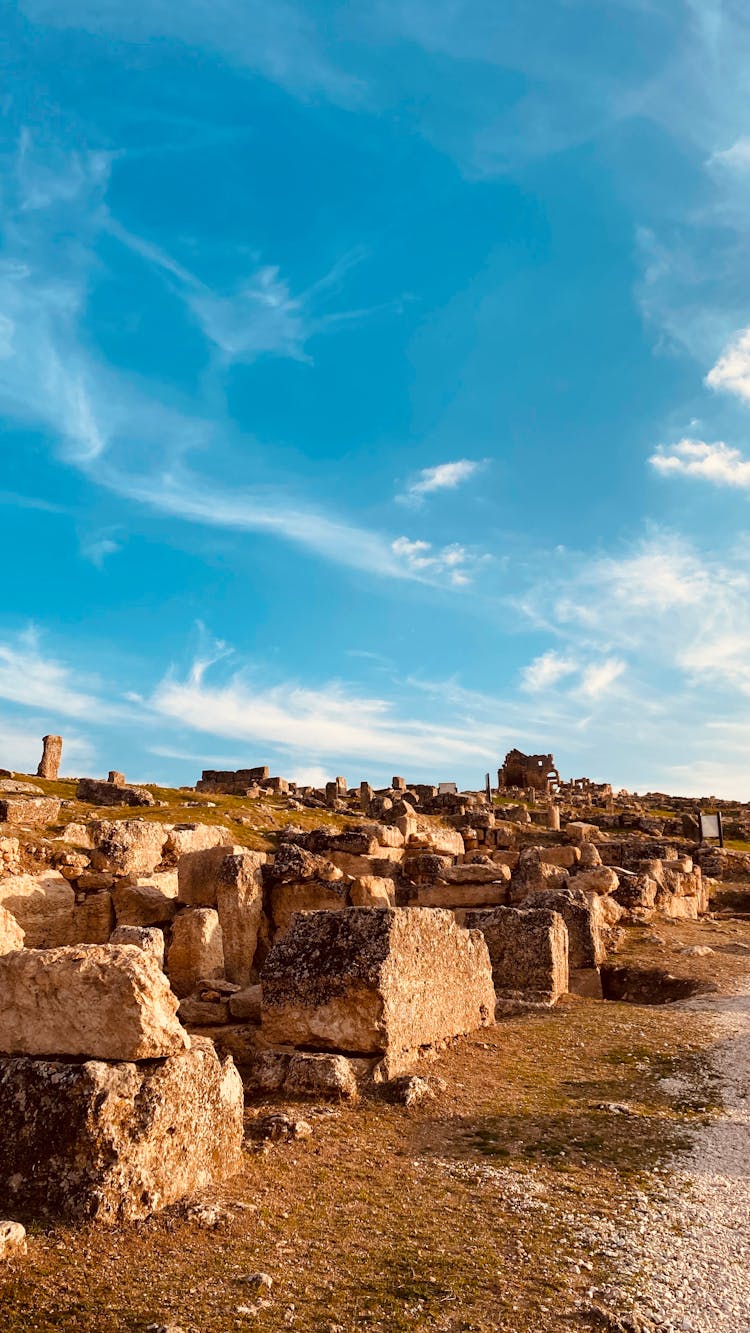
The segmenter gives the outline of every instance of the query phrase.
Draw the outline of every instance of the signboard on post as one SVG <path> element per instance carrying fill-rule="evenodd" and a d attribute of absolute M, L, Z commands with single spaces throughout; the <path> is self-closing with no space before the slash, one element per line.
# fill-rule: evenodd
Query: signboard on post
<path fill-rule="evenodd" d="M 713 838 L 718 839 L 721 847 L 724 845 L 722 820 L 721 813 L 707 814 L 699 812 L 698 817 L 700 841 Z"/>
<path fill-rule="evenodd" d="M 439 784 L 438 791 L 438 795 L 449 794 L 457 794 L 457 786 L 455 782 L 444 782 Z"/>

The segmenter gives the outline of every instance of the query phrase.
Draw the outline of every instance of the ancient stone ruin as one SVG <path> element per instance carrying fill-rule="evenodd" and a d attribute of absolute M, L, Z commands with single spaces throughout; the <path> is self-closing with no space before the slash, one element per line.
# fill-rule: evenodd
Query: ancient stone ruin
<path fill-rule="evenodd" d="M 0 779 L 0 1117 L 0 1206 L 112 1222 L 142 1218 L 227 1177 L 242 1164 L 243 1104 L 263 1095 L 354 1101 L 417 1071 L 427 1057 L 504 1018 L 552 1008 L 571 994 L 602 999 L 602 978 L 628 929 L 668 919 L 698 921 L 709 908 L 705 869 L 720 875 L 724 850 L 698 847 L 685 810 L 668 827 L 627 794 L 601 800 L 603 784 L 561 784 L 552 756 L 510 752 L 501 771 L 501 795 L 455 791 L 455 784 L 348 785 L 340 776 L 315 789 L 271 777 L 265 765 L 229 773 L 207 770 L 185 801 L 231 795 L 219 824 L 161 819 L 150 789 L 129 787 L 114 769 L 106 782 L 82 778 L 65 806 L 22 779 Z M 270 794 L 289 819 L 264 826 L 262 851 L 246 845 L 251 811 L 262 812 Z"/>
<path fill-rule="evenodd" d="M 498 787 L 526 789 L 547 793 L 559 782 L 559 777 L 552 754 L 540 755 L 527 755 L 514 748 L 506 755 L 503 765 L 498 771 Z"/>
<path fill-rule="evenodd" d="M 53 735 L 46 735 L 43 739 L 43 753 L 37 771 L 37 777 L 45 779 L 57 780 L 62 754 L 63 740 L 61 736 Z"/>

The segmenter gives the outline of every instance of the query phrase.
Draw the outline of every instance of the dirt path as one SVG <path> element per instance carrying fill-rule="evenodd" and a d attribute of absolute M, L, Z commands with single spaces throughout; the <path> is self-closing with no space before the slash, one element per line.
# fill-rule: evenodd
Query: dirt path
<path fill-rule="evenodd" d="M 709 1078 L 715 1082 L 715 1098 L 724 1108 L 699 1129 L 691 1151 L 677 1160 L 664 1188 L 654 1199 L 637 1203 L 630 1220 L 634 1271 L 640 1269 L 642 1286 L 640 1312 L 661 1331 L 683 1330 L 695 1333 L 750 1333 L 750 975 L 737 993 L 693 1000 L 681 1007 L 687 1011 L 709 1013 L 716 1026 L 716 1046 L 711 1055 Z M 691 1088 L 677 1079 L 664 1079 L 664 1088 L 678 1103 L 691 1095 Z"/>

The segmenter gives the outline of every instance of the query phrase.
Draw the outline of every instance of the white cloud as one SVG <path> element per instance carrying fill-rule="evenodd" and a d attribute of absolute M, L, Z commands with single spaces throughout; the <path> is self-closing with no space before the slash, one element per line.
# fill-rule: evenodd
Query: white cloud
<path fill-rule="evenodd" d="M 17 705 L 32 708 L 52 719 L 57 716 L 89 720 L 102 715 L 102 703 L 96 692 L 84 687 L 74 670 L 54 658 L 44 656 L 40 649 L 39 638 L 35 631 L 29 630 L 17 637 L 15 641 L 0 642 L 0 698 Z"/>
<path fill-rule="evenodd" d="M 553 650 L 549 650 L 535 659 L 522 670 L 521 677 L 521 688 L 525 691 L 531 693 L 543 692 L 549 689 L 560 681 L 578 670 L 578 665 L 575 660 L 562 656 Z"/>
<path fill-rule="evenodd" d="M 429 581 L 446 579 L 452 587 L 462 587 L 469 584 L 478 565 L 488 560 L 488 556 L 477 556 L 460 544 L 452 544 L 436 550 L 429 541 L 415 540 L 402 536 L 391 542 L 391 549 L 405 571 L 411 576 Z"/>
<path fill-rule="evenodd" d="M 580 685 L 577 692 L 584 698 L 590 700 L 599 700 L 609 693 L 616 681 L 622 676 L 626 669 L 626 663 L 620 659 L 612 658 L 603 662 L 590 665 L 583 671 Z"/>
<path fill-rule="evenodd" d="M 0 263 L 0 329 L 6 331 L 0 363 L 0 409 L 7 415 L 47 429 L 63 458 L 93 482 L 130 501 L 192 523 L 267 534 L 300 545 L 338 564 L 386 578 L 403 578 L 455 587 L 467 584 L 474 559 L 458 544 L 434 550 L 351 523 L 285 491 L 283 482 L 276 488 L 224 489 L 183 462 L 188 453 L 200 455 L 237 445 L 237 428 L 214 408 L 210 418 L 175 404 L 165 386 L 149 384 L 97 363 L 81 334 L 91 274 L 96 268 L 95 244 L 102 229 L 135 243 L 111 218 L 103 195 L 110 164 L 99 155 L 77 154 L 74 171 L 57 158 L 41 173 L 45 185 L 36 189 L 34 210 L 9 197 L 0 202 L 0 221 L 5 223 L 8 256 Z M 139 242 L 135 247 L 186 290 L 191 300 L 206 301 L 205 320 L 220 322 L 207 332 L 229 351 L 250 358 L 263 350 L 303 357 L 305 339 L 328 322 L 357 313 L 318 315 L 312 307 L 324 294 L 334 291 L 358 253 L 353 251 L 298 299 L 292 296 L 276 270 L 264 269 L 249 289 L 247 318 L 230 302 L 227 307 L 187 271 L 152 246 Z M 76 240 L 67 247 L 55 243 L 61 208 Z M 106 546 L 91 547 L 91 558 L 102 560 L 112 549 L 109 537 Z M 21 147 L 25 171 L 32 171 L 30 140 Z M 247 467 L 247 439 L 243 439 L 244 463 Z"/>
<path fill-rule="evenodd" d="M 750 328 L 746 328 L 738 333 L 725 349 L 719 359 L 706 376 L 706 384 L 715 389 L 723 389 L 736 395 L 745 401 L 750 403 Z"/>
<path fill-rule="evenodd" d="M 724 167 L 743 172 L 750 168 L 750 137 L 742 136 L 733 143 L 729 148 L 712 153 L 708 164 Z"/>
<path fill-rule="evenodd" d="M 484 461 L 462 459 L 422 469 L 415 480 L 409 484 L 404 492 L 396 496 L 398 502 L 417 506 L 423 503 L 425 496 L 443 490 L 453 490 L 473 476 L 485 465 Z"/>
<path fill-rule="evenodd" d="M 390 701 L 360 695 L 350 687 L 335 683 L 316 689 L 289 682 L 265 686 L 255 685 L 246 674 L 237 673 L 221 684 L 208 683 L 204 669 L 198 665 L 182 680 L 170 675 L 161 682 L 150 701 L 155 712 L 198 731 L 251 743 L 256 749 L 265 745 L 281 748 L 303 763 L 306 754 L 312 763 L 327 755 L 341 762 L 354 759 L 374 766 L 382 762 L 419 764 L 420 770 L 446 763 L 485 763 L 495 757 L 491 736 L 478 736 L 473 726 L 450 725 L 441 727 L 399 715 Z"/>
<path fill-rule="evenodd" d="M 649 460 L 652 466 L 663 475 L 682 475 L 736 488 L 750 488 L 750 462 L 735 448 L 721 441 L 709 443 L 700 440 L 685 438 L 671 446 L 662 446 Z"/>

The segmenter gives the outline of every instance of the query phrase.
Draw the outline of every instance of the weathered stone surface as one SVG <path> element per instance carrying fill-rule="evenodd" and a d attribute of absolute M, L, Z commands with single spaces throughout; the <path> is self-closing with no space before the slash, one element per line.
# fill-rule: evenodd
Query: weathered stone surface
<path fill-rule="evenodd" d="M 229 1023 L 229 1007 L 227 999 L 219 997 L 213 1000 L 207 1001 L 202 999 L 197 995 L 186 996 L 181 1000 L 178 1013 L 181 1022 L 190 1028 L 197 1027 L 212 1027 Z"/>
<path fill-rule="evenodd" d="M 101 820 L 89 826 L 95 845 L 91 861 L 96 869 L 109 869 L 120 875 L 137 877 L 151 874 L 161 860 L 167 832 L 162 824 L 141 819 L 124 819 L 119 821 Z"/>
<path fill-rule="evenodd" d="M 511 876 L 507 867 L 500 865 L 491 866 L 489 877 L 478 880 L 467 879 L 446 882 L 440 881 L 429 884 L 420 884 L 417 889 L 415 901 L 418 906 L 427 907 L 440 907 L 465 908 L 502 905 L 506 904 Z M 482 871 L 485 867 L 460 866 L 455 869 Z"/>
<path fill-rule="evenodd" d="M 474 1029 L 493 1020 L 495 998 L 487 946 L 481 934 L 459 928 L 450 912 L 415 908 L 383 910 L 355 908 L 344 911 L 300 914 L 268 956 L 261 978 L 263 996 L 262 1017 L 264 1034 L 269 1042 L 363 1054 L 386 1053 L 394 1062 L 410 1057 L 417 1049 Z"/>
<path fill-rule="evenodd" d="M 542 909 L 519 909 L 502 907 L 487 911 L 475 910 L 461 913 L 460 920 L 467 928 L 481 930 L 488 945 L 496 994 L 500 998 L 520 997 L 531 1002 L 553 1003 L 568 990 L 568 931 L 559 912 Z"/>
<path fill-rule="evenodd" d="M 190 1044 L 176 1017 L 177 1001 L 155 959 L 134 947 L 117 945 L 82 945 L 46 950 L 25 949 L 0 957 L 0 1052 L 7 1054 L 81 1056 L 105 1060 L 145 1060 L 173 1055 Z"/>
<path fill-rule="evenodd" d="M 180 997 L 190 996 L 201 978 L 224 977 L 224 952 L 222 931 L 217 911 L 207 908 L 188 908 L 178 914 L 173 923 L 171 940 L 167 954 L 166 971 L 175 994 Z"/>
<path fill-rule="evenodd" d="M 160 968 L 163 968 L 165 952 L 165 941 L 163 932 L 155 927 L 126 926 L 119 926 L 113 931 L 109 942 L 113 944 L 121 944 L 134 945 L 155 958 Z"/>
<path fill-rule="evenodd" d="M 0 1220 L 0 1261 L 15 1259 L 25 1256 L 27 1252 L 26 1230 L 19 1222 L 7 1220 Z"/>
<path fill-rule="evenodd" d="M 608 866 L 600 865 L 600 866 L 580 871 L 571 878 L 570 882 L 585 893 L 594 892 L 601 895 L 611 894 L 615 892 L 619 885 L 619 878 L 615 870 Z"/>
<path fill-rule="evenodd" d="M 43 739 L 43 753 L 37 771 L 37 776 L 44 779 L 57 780 L 62 755 L 63 741 L 60 735 L 45 735 Z"/>
<path fill-rule="evenodd" d="M 358 1093 L 357 1082 L 352 1065 L 344 1056 L 326 1053 L 298 1052 L 290 1056 L 282 1087 L 286 1094 L 302 1096 L 336 1098 L 344 1100 L 356 1100 Z"/>
<path fill-rule="evenodd" d="M 19 1201 L 27 1208 L 110 1224 L 140 1219 L 233 1174 L 240 1168 L 243 1127 L 243 1092 L 239 1075 L 231 1060 L 221 1063 L 211 1042 L 196 1036 L 190 1049 L 167 1059 L 142 1063 L 69 1063 L 16 1057 L 0 1060 L 0 1201 L 10 1208 Z"/>
<path fill-rule="evenodd" d="M 0 956 L 24 947 L 25 932 L 16 919 L 6 908 L 0 906 Z"/>
<path fill-rule="evenodd" d="M 28 825 L 35 826 L 55 823 L 59 815 L 61 802 L 58 798 L 41 796 L 9 795 L 0 799 L 0 821 L 12 825 Z"/>
<path fill-rule="evenodd" d="M 145 788 L 121 785 L 118 781 L 113 782 L 84 778 L 79 781 L 76 791 L 76 800 L 99 806 L 127 807 L 146 807 L 156 805 L 156 800 L 152 793 Z"/>
<path fill-rule="evenodd" d="M 72 943 L 81 943 L 104 944 L 108 943 L 115 923 L 115 915 L 112 896 L 110 892 L 102 891 L 86 897 L 84 901 L 76 904 L 73 917 Z"/>
<path fill-rule="evenodd" d="M 299 912 L 337 911 L 349 904 L 349 883 L 343 877 L 335 880 L 308 880 L 298 883 L 283 883 L 272 888 L 270 894 L 270 907 L 277 940 L 288 929 L 294 915 Z"/>
<path fill-rule="evenodd" d="M 343 872 L 335 866 L 327 856 L 291 841 L 283 841 L 272 859 L 264 868 L 264 879 L 268 884 L 297 883 L 307 880 L 334 880 L 343 878 Z"/>
<path fill-rule="evenodd" d="M 24 874 L 6 877 L 0 881 L 0 905 L 14 916 L 24 931 L 26 948 L 33 949 L 63 946 L 72 940 L 75 893 L 63 876 L 55 871 L 48 871 L 38 876 Z"/>
<path fill-rule="evenodd" d="M 229 981 L 244 987 L 258 978 L 254 966 L 264 920 L 263 915 L 263 886 L 262 869 L 267 860 L 266 853 L 245 850 L 227 855 L 219 866 L 216 882 L 216 906 L 223 936 L 225 972 Z"/>
<path fill-rule="evenodd" d="M 168 828 L 167 837 L 164 852 L 165 856 L 176 861 L 185 854 L 220 846 L 232 845 L 232 838 L 229 828 L 219 825 L 210 825 L 199 823 L 180 823 Z"/>
<path fill-rule="evenodd" d="M 606 952 L 602 941 L 599 918 L 585 894 L 571 884 L 563 889 L 531 893 L 523 902 L 523 907 L 539 907 L 560 913 L 568 929 L 569 943 L 569 966 L 571 970 L 595 968 L 603 961 Z"/>
<path fill-rule="evenodd" d="M 237 991 L 229 997 L 229 1011 L 232 1018 L 236 1021 L 245 1021 L 257 1024 L 261 1022 L 261 1011 L 262 989 L 259 983 Z"/>
<path fill-rule="evenodd" d="M 353 906 L 386 908 L 395 906 L 396 900 L 395 884 L 393 879 L 379 876 L 362 876 L 354 880 L 350 889 L 350 900 Z"/>
<path fill-rule="evenodd" d="M 570 869 L 579 863 L 581 858 L 581 849 L 577 846 L 571 845 L 544 847 L 539 849 L 539 860 L 543 863 Z"/>
<path fill-rule="evenodd" d="M 354 1062 L 341 1055 L 321 1052 L 292 1052 L 264 1047 L 248 1053 L 247 1060 L 243 1071 L 246 1083 L 253 1091 L 263 1093 L 282 1093 L 286 1095 L 354 1101 L 359 1094 Z"/>
<path fill-rule="evenodd" d="M 177 909 L 177 903 L 174 898 L 168 897 L 152 884 L 135 885 L 129 884 L 119 884 L 113 893 L 113 898 L 118 926 L 150 926 L 167 925 L 174 919 Z"/>
<path fill-rule="evenodd" d="M 178 863 L 178 899 L 180 903 L 192 907 L 217 907 L 217 881 L 222 863 L 227 856 L 240 851 L 240 848 L 227 843 L 192 851 L 182 855 Z"/>
<path fill-rule="evenodd" d="M 433 821 L 429 823 L 425 820 L 419 823 L 417 828 L 408 838 L 408 848 L 429 850 L 439 855 L 462 856 L 465 850 L 462 834 L 457 830 L 439 825 Z"/>

